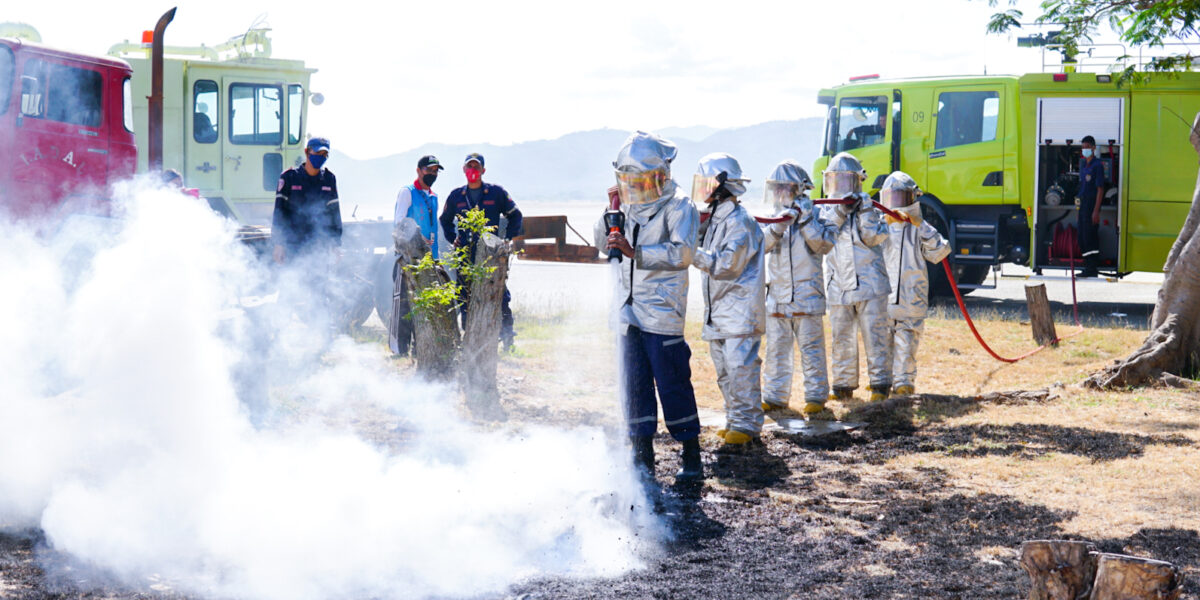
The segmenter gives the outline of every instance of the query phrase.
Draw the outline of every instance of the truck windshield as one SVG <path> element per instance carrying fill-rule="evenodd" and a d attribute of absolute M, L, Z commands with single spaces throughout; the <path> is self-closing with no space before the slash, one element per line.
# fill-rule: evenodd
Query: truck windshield
<path fill-rule="evenodd" d="M 99 72 L 30 58 L 25 64 L 22 76 L 22 115 L 95 128 L 100 127 L 102 112 L 102 76 Z"/>
<path fill-rule="evenodd" d="M 289 119 L 288 134 L 288 144 L 298 144 L 301 138 L 301 119 L 303 108 L 304 95 L 302 86 L 297 84 L 293 84 L 289 86 L 288 110 Z"/>
<path fill-rule="evenodd" d="M 6 46 L 0 45 L 0 114 L 4 114 L 7 110 L 13 86 L 13 73 L 14 59 L 12 51 Z"/>
<path fill-rule="evenodd" d="M 826 154 L 832 155 L 844 151 L 875 145 L 885 142 L 890 100 L 885 96 L 871 96 L 867 97 L 843 97 L 836 109 L 831 108 L 827 124 Z"/>

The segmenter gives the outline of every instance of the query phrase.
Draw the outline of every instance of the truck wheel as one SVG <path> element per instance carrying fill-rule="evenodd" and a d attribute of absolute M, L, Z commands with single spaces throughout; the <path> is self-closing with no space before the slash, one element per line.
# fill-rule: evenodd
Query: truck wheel
<path fill-rule="evenodd" d="M 384 326 L 387 327 L 390 320 L 393 298 L 393 268 L 396 263 L 392 256 L 384 254 L 373 268 L 373 286 L 372 293 L 375 310 Z"/>
<path fill-rule="evenodd" d="M 990 265 L 965 265 L 952 263 L 952 269 L 955 279 L 959 284 L 978 285 L 985 280 L 990 269 Z M 940 296 L 954 297 L 951 287 L 941 264 L 927 264 L 928 274 L 930 286 L 929 293 L 931 297 Z M 948 227 L 938 214 L 927 205 L 922 203 L 922 215 L 925 220 L 934 226 L 943 237 L 949 239 Z M 961 295 L 969 295 L 974 289 L 967 289 L 959 288 Z"/>

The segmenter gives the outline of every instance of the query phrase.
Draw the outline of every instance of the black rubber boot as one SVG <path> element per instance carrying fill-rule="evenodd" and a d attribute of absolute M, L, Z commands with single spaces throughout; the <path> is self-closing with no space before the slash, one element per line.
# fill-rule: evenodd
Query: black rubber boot
<path fill-rule="evenodd" d="M 1094 278 L 1099 276 L 1098 265 L 1098 258 L 1094 255 L 1090 255 L 1084 259 L 1084 270 L 1077 276 L 1081 278 Z"/>
<path fill-rule="evenodd" d="M 639 476 L 647 483 L 655 481 L 655 456 L 652 436 L 631 436 L 633 460 L 633 465 Z"/>
<path fill-rule="evenodd" d="M 682 468 L 676 473 L 676 482 L 691 482 L 703 480 L 703 465 L 701 455 L 701 450 L 698 438 L 682 442 L 682 449 L 681 456 Z"/>

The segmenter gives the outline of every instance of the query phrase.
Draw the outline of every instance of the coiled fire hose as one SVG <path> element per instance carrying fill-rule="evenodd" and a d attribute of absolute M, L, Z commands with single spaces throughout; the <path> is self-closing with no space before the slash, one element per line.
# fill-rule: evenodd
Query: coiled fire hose
<path fill-rule="evenodd" d="M 952 289 L 959 308 L 969 328 L 978 342 L 994 359 L 1006 363 L 1015 363 L 1039 352 L 1047 347 L 1080 334 L 1085 330 L 1079 320 L 1074 264 L 1076 259 L 1069 259 L 1071 263 L 1071 281 L 1074 322 L 1078 329 L 1014 358 L 1007 358 L 999 355 L 989 346 L 978 331 L 969 313 L 957 284 L 949 258 L 941 261 L 951 289 Z M 873 201 L 874 207 L 894 219 L 911 223 L 909 218 L 888 208 L 877 201 Z M 822 198 L 813 200 L 813 204 L 852 204 L 854 200 Z M 755 217 L 756 221 L 763 224 L 770 224 L 788 221 L 790 217 Z M 701 213 L 702 221 L 708 219 L 709 213 Z"/>

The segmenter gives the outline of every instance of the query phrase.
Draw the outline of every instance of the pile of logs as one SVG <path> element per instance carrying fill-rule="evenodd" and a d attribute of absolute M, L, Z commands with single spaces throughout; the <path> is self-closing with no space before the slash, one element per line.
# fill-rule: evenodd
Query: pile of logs
<path fill-rule="evenodd" d="M 1086 542 L 1059 540 L 1025 541 L 1021 546 L 1020 564 L 1030 577 L 1032 585 L 1028 600 L 1176 600 L 1182 592 L 1182 576 L 1179 569 L 1167 562 L 1125 555 L 1098 552 L 1094 545 Z"/>

